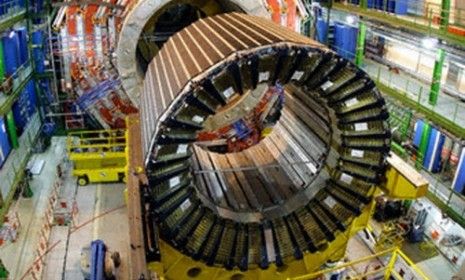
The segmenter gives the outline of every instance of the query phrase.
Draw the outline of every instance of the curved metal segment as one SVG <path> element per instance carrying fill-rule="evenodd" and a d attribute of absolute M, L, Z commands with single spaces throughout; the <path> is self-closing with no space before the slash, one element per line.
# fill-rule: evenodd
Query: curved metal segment
<path fill-rule="evenodd" d="M 152 203 L 163 239 L 187 255 L 211 265 L 222 265 L 229 269 L 236 267 L 245 270 L 255 267 L 266 268 L 273 262 L 281 266 L 291 257 L 300 259 L 305 252 L 315 252 L 323 249 L 341 232 L 346 230 L 352 221 L 371 200 L 374 185 L 379 182 L 384 173 L 384 165 L 390 142 L 390 134 L 386 120 L 388 115 L 382 98 L 368 76 L 352 64 L 310 40 L 263 19 L 242 14 L 224 14 L 197 22 L 172 37 L 149 66 L 141 99 L 141 112 L 144 148 L 147 155 L 146 168 L 150 184 Z M 197 135 L 204 127 L 205 121 L 232 104 L 235 97 L 248 94 L 260 85 L 285 86 L 284 106 L 278 123 L 270 134 L 257 145 L 238 153 L 218 154 L 203 149 L 196 145 Z"/>
<path fill-rule="evenodd" d="M 118 60 L 117 67 L 118 72 L 121 76 L 123 87 L 135 105 L 139 106 L 141 89 L 140 85 L 143 79 L 143 74 L 140 70 L 136 58 L 136 51 L 138 42 L 137 38 L 140 37 L 144 27 L 152 16 L 166 8 L 167 6 L 185 2 L 186 1 L 164 0 L 139 0 L 134 6 L 124 19 L 120 34 L 119 34 L 116 52 L 116 56 Z M 233 5 L 238 7 L 246 13 L 268 18 L 268 13 L 265 6 L 259 1 L 253 0 L 229 0 L 227 1 L 217 1 L 222 2 L 230 6 Z"/>

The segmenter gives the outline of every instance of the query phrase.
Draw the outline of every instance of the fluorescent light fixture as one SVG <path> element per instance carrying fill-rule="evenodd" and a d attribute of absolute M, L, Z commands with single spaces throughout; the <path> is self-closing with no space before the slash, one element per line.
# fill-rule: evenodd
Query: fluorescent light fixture
<path fill-rule="evenodd" d="M 437 46 L 438 42 L 438 39 L 434 38 L 425 38 L 423 39 L 422 40 L 422 46 L 427 49 L 433 49 Z"/>
<path fill-rule="evenodd" d="M 346 18 L 346 22 L 351 25 L 352 25 L 356 22 L 357 18 L 356 17 L 352 15 L 348 15 Z"/>

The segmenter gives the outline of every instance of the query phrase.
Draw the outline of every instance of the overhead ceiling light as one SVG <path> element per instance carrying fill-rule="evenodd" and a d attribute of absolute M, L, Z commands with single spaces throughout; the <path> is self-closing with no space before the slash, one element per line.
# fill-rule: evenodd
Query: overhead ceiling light
<path fill-rule="evenodd" d="M 438 39 L 434 38 L 425 38 L 423 39 L 422 40 L 422 46 L 427 49 L 433 49 L 437 46 L 438 42 Z"/>
<path fill-rule="evenodd" d="M 352 25 L 356 22 L 357 18 L 356 17 L 352 15 L 348 15 L 346 18 L 346 22 L 351 25 Z"/>

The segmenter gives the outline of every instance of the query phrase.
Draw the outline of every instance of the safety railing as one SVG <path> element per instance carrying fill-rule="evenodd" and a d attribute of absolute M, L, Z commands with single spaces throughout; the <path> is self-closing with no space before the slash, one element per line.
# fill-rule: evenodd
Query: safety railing
<path fill-rule="evenodd" d="M 49 240 L 51 235 L 52 228 L 54 224 L 54 209 L 56 208 L 59 196 L 60 189 L 63 187 L 63 181 L 57 174 L 51 190 L 49 196 L 44 215 L 42 219 L 42 224 L 40 229 L 38 233 L 38 238 L 37 243 L 34 254 L 35 256 L 34 261 L 28 269 L 20 279 L 30 279 L 35 280 L 42 279 L 42 276 L 46 262 L 46 255 L 53 247 L 49 244 Z"/>
<path fill-rule="evenodd" d="M 0 23 L 7 20 L 16 15 L 25 11 L 25 0 L 3 0 L 0 4 Z"/>
<path fill-rule="evenodd" d="M 410 279 L 414 280 L 429 279 L 404 253 L 395 247 L 376 254 L 352 261 L 333 267 L 309 274 L 287 279 L 298 280 L 321 279 L 329 279 L 333 276 L 339 279 L 358 279 L 378 279 L 382 278 L 387 279 Z"/>
<path fill-rule="evenodd" d="M 400 18 L 416 26 L 421 26 L 427 31 L 432 32 L 446 34 L 451 34 L 459 36 L 465 36 L 465 29 L 461 29 L 465 26 L 465 9 L 458 7 L 450 7 L 450 9 L 444 9 L 440 4 L 421 1 L 395 0 L 383 1 L 371 0 L 367 0 L 367 5 L 366 9 L 369 11 L 374 11 L 382 13 L 387 13 L 391 16 Z M 348 1 L 339 1 L 345 4 L 361 7 L 362 0 L 350 0 Z"/>
<path fill-rule="evenodd" d="M 4 94 L 8 94 L 17 90 L 18 86 L 32 73 L 32 68 L 31 61 L 30 59 L 18 67 L 14 74 L 13 74 L 5 79 L 2 83 L 3 87 L 1 88 L 0 92 Z"/>
<path fill-rule="evenodd" d="M 463 226 L 465 226 L 465 197 L 452 189 L 453 180 L 456 170 L 451 170 L 445 163 L 438 172 L 433 173 L 426 169 L 422 164 L 418 164 L 418 158 L 422 156 L 419 151 L 414 151 L 407 149 L 403 149 L 401 156 L 409 163 L 417 168 L 421 173 L 429 182 L 429 192 L 428 196 L 438 207 Z M 413 135 L 406 135 L 406 139 L 412 139 Z M 411 133 L 412 126 L 407 130 Z M 393 103 L 389 102 L 393 106 L 398 106 Z M 391 113 L 391 119 L 394 114 Z"/>
<path fill-rule="evenodd" d="M 69 134 L 67 140 L 67 148 L 68 154 L 79 154 L 87 152 L 87 153 L 104 152 L 115 152 L 124 153 L 126 145 L 126 139 L 125 135 L 124 130 L 97 130 L 95 131 L 84 131 L 74 132 Z"/>
<path fill-rule="evenodd" d="M 456 87 L 460 82 L 461 77 L 457 77 L 459 81 L 456 81 L 455 85 L 446 79 L 443 80 L 436 104 L 432 105 L 429 101 L 429 96 L 431 88 L 431 78 L 426 78 L 423 73 L 415 70 L 409 69 L 383 57 L 369 58 L 365 57 L 362 69 L 366 71 L 374 81 L 378 83 L 380 89 L 386 93 L 395 93 L 396 98 L 409 101 L 410 107 L 420 108 L 436 114 L 439 118 L 444 119 L 449 122 L 448 130 L 454 130 L 450 127 L 465 129 L 465 103 L 459 100 L 465 100 L 465 78 L 463 79 L 464 89 Z M 342 56 L 352 61 L 356 54 L 352 52 L 334 46 L 331 48 Z M 459 71 L 465 72 L 465 68 Z M 430 119 L 437 122 L 437 119 Z M 443 123 L 437 123 L 439 126 Z M 434 118 L 431 114 L 429 117 Z"/>
<path fill-rule="evenodd" d="M 431 85 L 425 82 L 420 81 L 408 75 L 407 76 L 403 70 L 398 71 L 395 67 L 383 65 L 371 60 L 366 60 L 363 69 L 370 74 L 373 79 L 384 86 L 395 91 L 402 96 L 411 100 L 418 106 L 421 106 L 443 117 L 460 127 L 465 128 L 465 103 L 459 102 L 457 98 L 465 99 L 465 93 L 460 93 L 460 96 L 445 93 L 444 90 L 438 95 L 438 99 L 436 105 L 431 105 L 429 102 L 429 96 Z"/>

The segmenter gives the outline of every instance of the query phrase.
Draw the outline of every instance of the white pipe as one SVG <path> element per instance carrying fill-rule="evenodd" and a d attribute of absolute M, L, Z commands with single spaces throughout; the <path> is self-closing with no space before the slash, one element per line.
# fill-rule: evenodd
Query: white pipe
<path fill-rule="evenodd" d="M 67 31 L 65 26 L 60 31 L 61 40 L 63 53 L 63 66 L 65 81 L 65 87 L 67 88 L 71 88 L 72 83 L 71 79 L 70 70 L 70 58 L 71 54 L 69 52 L 69 44 Z"/>
<path fill-rule="evenodd" d="M 78 14 L 74 15 L 76 16 L 77 38 L 78 42 L 78 54 L 83 57 L 87 56 L 86 55 L 85 39 L 84 36 L 85 36 L 84 29 L 84 23 L 82 15 L 78 13 Z M 85 59 L 82 60 L 85 61 Z"/>
<path fill-rule="evenodd" d="M 434 162 L 436 157 L 438 153 L 438 147 L 440 140 L 441 133 L 440 132 L 436 130 L 436 136 L 434 140 L 435 141 L 434 143 L 433 152 L 431 156 L 430 162 L 428 168 L 429 171 L 432 171 L 434 166 Z"/>
<path fill-rule="evenodd" d="M 54 30 L 58 30 L 61 28 L 66 12 L 68 8 L 67 6 L 64 6 L 60 8 L 56 16 L 52 25 L 52 26 Z"/>
<path fill-rule="evenodd" d="M 462 167 L 465 163 L 465 148 L 462 148 L 462 150 L 459 162 L 454 179 L 451 187 L 455 189 L 455 185 L 457 182 L 459 173 L 462 168 Z"/>

